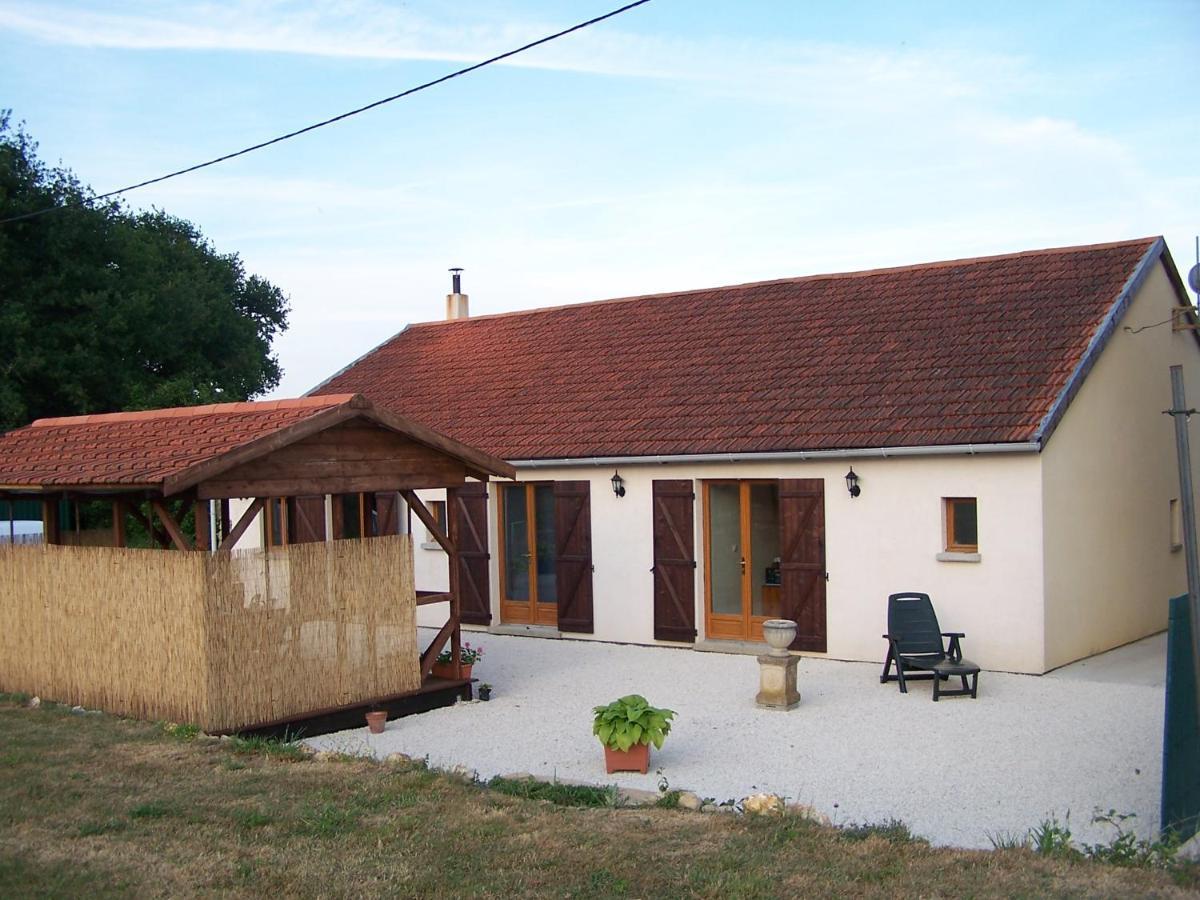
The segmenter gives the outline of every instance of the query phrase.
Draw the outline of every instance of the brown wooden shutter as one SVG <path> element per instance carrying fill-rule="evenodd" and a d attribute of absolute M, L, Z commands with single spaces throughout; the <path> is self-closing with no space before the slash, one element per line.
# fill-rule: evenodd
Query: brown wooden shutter
<path fill-rule="evenodd" d="M 325 499 L 323 495 L 291 498 L 289 502 L 289 543 L 323 542 L 326 536 L 325 521 Z"/>
<path fill-rule="evenodd" d="M 447 490 L 448 536 L 458 552 L 459 568 L 460 617 L 462 622 L 471 624 L 490 625 L 492 620 L 490 606 L 487 499 L 487 484 L 482 482 L 466 482 L 463 487 Z"/>
<path fill-rule="evenodd" d="M 659 640 L 694 642 L 696 636 L 695 617 L 694 488 L 692 480 L 653 480 L 653 501 L 652 527 L 653 531 L 654 637 Z"/>
<path fill-rule="evenodd" d="M 375 516 L 373 535 L 378 536 L 387 536 L 399 534 L 400 530 L 399 516 L 400 512 L 400 498 L 398 492 L 382 492 L 373 494 Z"/>
<path fill-rule="evenodd" d="M 827 650 L 824 503 L 824 482 L 820 479 L 784 479 L 779 482 L 782 617 L 796 620 L 798 634 L 790 649 L 823 652 Z"/>
<path fill-rule="evenodd" d="M 592 560 L 590 526 L 590 484 L 587 480 L 566 482 L 554 482 L 556 541 L 556 569 L 558 613 L 558 627 L 561 632 L 593 633 L 594 627 L 592 585 Z"/>

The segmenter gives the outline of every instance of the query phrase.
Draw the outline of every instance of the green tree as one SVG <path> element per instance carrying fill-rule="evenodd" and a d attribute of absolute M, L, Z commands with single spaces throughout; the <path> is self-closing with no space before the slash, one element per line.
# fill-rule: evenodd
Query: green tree
<path fill-rule="evenodd" d="M 48 166 L 37 158 L 37 144 L 19 127 L 10 127 L 11 112 L 0 109 L 0 220 L 55 206 L 54 212 L 0 225 L 0 432 L 40 417 L 244 400 L 278 385 L 282 372 L 270 344 L 287 326 L 287 301 L 281 290 L 263 279 L 246 273 L 238 254 L 219 254 L 194 224 L 160 211 L 132 212 L 118 203 L 101 201 L 67 169 Z"/>

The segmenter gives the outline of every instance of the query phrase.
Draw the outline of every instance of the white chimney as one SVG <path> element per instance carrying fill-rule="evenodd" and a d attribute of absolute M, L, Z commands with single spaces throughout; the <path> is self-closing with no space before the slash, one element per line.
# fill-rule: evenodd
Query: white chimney
<path fill-rule="evenodd" d="M 460 274 L 463 270 L 459 268 L 451 268 L 452 278 L 452 292 L 446 296 L 446 320 L 466 319 L 469 315 L 468 295 L 461 293 L 461 279 Z"/>

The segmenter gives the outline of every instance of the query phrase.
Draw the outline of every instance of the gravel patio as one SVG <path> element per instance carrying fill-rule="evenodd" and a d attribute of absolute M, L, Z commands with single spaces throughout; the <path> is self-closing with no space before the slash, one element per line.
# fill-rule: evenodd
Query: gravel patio
<path fill-rule="evenodd" d="M 510 773 L 655 790 L 661 773 L 672 786 L 722 801 L 766 790 L 815 807 L 839 824 L 903 820 L 913 832 L 939 845 L 987 848 L 992 836 L 1023 834 L 1049 816 L 1068 821 L 1077 840 L 1093 842 L 1111 838 L 1111 829 L 1090 824 L 1094 808 L 1136 814 L 1135 829 L 1145 836 L 1158 827 L 1166 638 L 1161 634 L 1039 677 L 987 672 L 980 675 L 978 699 L 952 698 L 932 703 L 930 682 L 918 682 L 903 696 L 895 683 L 879 684 L 880 665 L 805 658 L 799 664 L 801 705 L 788 713 L 756 708 L 757 664 L 753 656 L 472 633 L 465 638 L 487 650 L 474 675 L 494 686 L 492 701 L 466 703 L 390 722 L 382 735 L 370 735 L 365 727 L 309 739 L 312 748 L 380 757 L 400 751 L 442 768 L 466 766 L 484 779 Z M 663 750 L 652 752 L 649 775 L 605 775 L 601 746 L 591 734 L 591 707 L 635 691 L 679 714 Z"/>

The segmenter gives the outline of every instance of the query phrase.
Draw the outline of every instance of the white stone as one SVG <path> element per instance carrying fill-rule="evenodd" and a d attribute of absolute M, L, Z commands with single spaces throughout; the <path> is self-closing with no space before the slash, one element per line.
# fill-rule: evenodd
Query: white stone
<path fill-rule="evenodd" d="M 694 793 L 690 791 L 681 791 L 678 797 L 678 807 L 694 811 L 702 809 L 702 800 Z"/>

